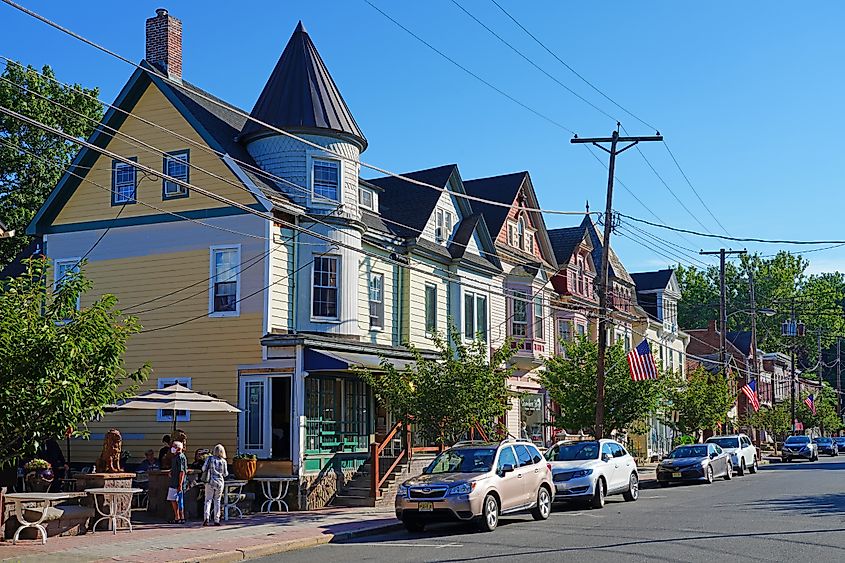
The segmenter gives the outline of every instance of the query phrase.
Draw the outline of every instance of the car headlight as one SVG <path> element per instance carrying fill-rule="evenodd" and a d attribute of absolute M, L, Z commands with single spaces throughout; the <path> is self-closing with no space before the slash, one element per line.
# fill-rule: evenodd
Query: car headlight
<path fill-rule="evenodd" d="M 581 469 L 583 470 L 578 470 L 573 472 L 573 478 L 579 478 L 588 476 L 592 474 L 594 470 L 590 469 Z"/>
<path fill-rule="evenodd" d="M 407 497 L 409 494 L 409 488 L 408 486 L 403 484 L 399 486 L 396 493 L 398 497 Z"/>
<path fill-rule="evenodd" d="M 453 486 L 449 488 L 448 493 L 449 495 L 453 495 L 470 494 L 474 490 L 476 483 L 474 482 L 470 482 L 468 483 L 461 483 Z"/>

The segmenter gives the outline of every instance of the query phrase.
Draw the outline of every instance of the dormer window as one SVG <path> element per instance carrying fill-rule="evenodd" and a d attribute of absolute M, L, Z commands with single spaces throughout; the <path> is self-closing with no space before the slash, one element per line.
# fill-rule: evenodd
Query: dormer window
<path fill-rule="evenodd" d="M 315 198 L 336 201 L 340 201 L 340 165 L 339 161 L 320 159 L 314 159 L 312 166 L 312 178 L 313 194 Z"/>
<path fill-rule="evenodd" d="M 439 208 L 436 210 L 435 241 L 438 243 L 446 243 L 451 235 L 454 223 L 454 214 L 448 210 Z"/>
<path fill-rule="evenodd" d="M 517 236 L 517 240 L 518 248 L 525 250 L 525 226 L 523 218 L 520 217 L 517 223 L 517 230 L 516 228 Z"/>
<path fill-rule="evenodd" d="M 362 208 L 367 209 L 372 211 L 376 211 L 376 198 L 375 194 L 373 190 L 362 186 L 359 186 L 359 204 Z"/>

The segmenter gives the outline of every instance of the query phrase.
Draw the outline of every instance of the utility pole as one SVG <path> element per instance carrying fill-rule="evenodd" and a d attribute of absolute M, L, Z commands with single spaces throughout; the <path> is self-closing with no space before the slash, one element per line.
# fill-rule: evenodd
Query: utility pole
<path fill-rule="evenodd" d="M 597 370 L 596 416 L 594 433 L 597 440 L 604 437 L 605 358 L 607 346 L 607 317 L 608 260 L 610 248 L 610 239 L 612 231 L 612 201 L 615 173 L 615 162 L 618 155 L 641 142 L 662 141 L 663 137 L 659 134 L 652 136 L 644 136 L 620 137 L 619 132 L 620 123 L 617 122 L 617 128 L 610 137 L 596 138 L 578 138 L 577 134 L 570 142 L 574 144 L 592 144 L 608 153 L 609 157 L 608 177 L 604 218 L 604 231 L 602 245 L 601 262 L 598 280 L 599 300 L 598 345 Z M 616 148 L 620 142 L 629 144 L 620 149 Z M 610 148 L 604 147 L 605 143 L 610 143 Z"/>
<path fill-rule="evenodd" d="M 753 366 L 752 371 L 757 381 L 758 393 L 763 390 L 761 388 L 761 383 L 758 370 L 757 345 L 757 331 L 756 318 L 757 314 L 755 289 L 754 282 L 753 271 L 749 266 L 749 287 L 751 311 L 751 344 L 752 348 L 751 353 Z M 772 392 L 774 385 L 772 379 Z M 774 391 L 771 396 L 774 397 Z"/>
<path fill-rule="evenodd" d="M 726 370 L 726 340 L 727 322 L 726 299 L 725 274 L 725 263 L 726 255 L 738 254 L 736 255 L 746 254 L 746 250 L 727 250 L 723 248 L 718 251 L 701 251 L 700 255 L 719 255 L 720 259 L 720 343 L 719 351 L 720 353 L 720 363 L 723 370 Z"/>
<path fill-rule="evenodd" d="M 837 357 L 836 362 L 837 370 L 836 379 L 837 401 L 837 415 L 841 421 L 842 415 L 841 382 L 841 338 L 837 336 Z"/>
<path fill-rule="evenodd" d="M 792 428 L 792 434 L 794 435 L 796 431 L 796 385 L 795 362 L 795 337 L 797 333 L 797 329 L 795 315 L 795 299 L 793 295 L 791 304 L 790 323 L 790 331 L 792 335 L 792 344 L 790 348 L 791 352 L 791 406 Z"/>

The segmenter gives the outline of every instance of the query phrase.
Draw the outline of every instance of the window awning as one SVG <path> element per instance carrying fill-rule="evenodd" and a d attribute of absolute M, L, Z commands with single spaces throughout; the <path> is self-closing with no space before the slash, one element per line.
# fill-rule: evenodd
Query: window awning
<path fill-rule="evenodd" d="M 346 371 L 356 367 L 376 370 L 381 368 L 381 357 L 375 354 L 338 351 L 315 350 L 307 347 L 304 352 L 304 370 L 308 372 L 339 371 Z M 397 369 L 401 370 L 414 362 L 410 359 L 388 358 L 389 362 Z"/>

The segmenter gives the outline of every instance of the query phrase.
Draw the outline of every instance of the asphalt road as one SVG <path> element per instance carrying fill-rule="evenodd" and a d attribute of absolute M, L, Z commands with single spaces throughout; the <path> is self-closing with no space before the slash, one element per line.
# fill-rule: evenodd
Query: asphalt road
<path fill-rule="evenodd" d="M 687 484 L 641 491 L 640 500 L 628 504 L 619 497 L 610 497 L 604 510 L 585 510 L 564 506 L 556 507 L 548 521 L 534 522 L 529 515 L 502 518 L 498 529 L 491 533 L 479 533 L 467 526 L 439 525 L 419 534 L 409 534 L 403 530 L 279 555 L 263 561 L 313 563 L 347 561 L 454 561 L 475 562 L 549 559 L 585 561 L 732 561 L 737 559 L 767 561 L 845 561 L 845 458 L 823 458 L 818 462 L 779 463 L 761 467 L 760 473 L 709 485 Z"/>

